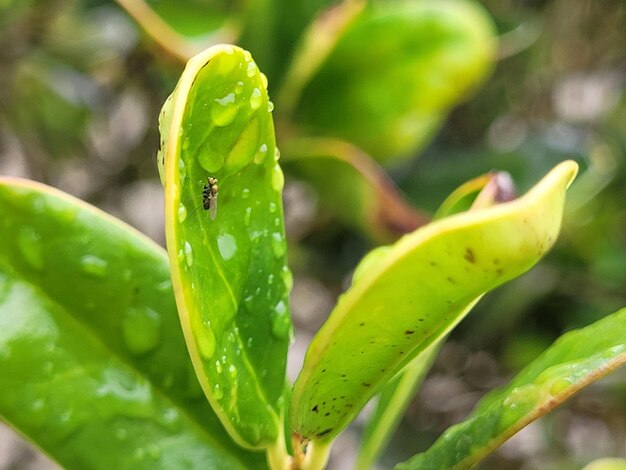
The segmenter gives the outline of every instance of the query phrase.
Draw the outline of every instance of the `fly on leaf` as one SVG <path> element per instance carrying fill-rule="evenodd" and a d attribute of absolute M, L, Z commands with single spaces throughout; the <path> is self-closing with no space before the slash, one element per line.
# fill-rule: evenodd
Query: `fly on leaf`
<path fill-rule="evenodd" d="M 204 185 L 202 194 L 203 200 L 203 206 L 204 210 L 209 210 L 210 218 L 211 220 L 215 220 L 217 213 L 217 204 L 218 186 L 218 182 L 217 178 L 209 176 L 207 179 L 207 184 Z"/>

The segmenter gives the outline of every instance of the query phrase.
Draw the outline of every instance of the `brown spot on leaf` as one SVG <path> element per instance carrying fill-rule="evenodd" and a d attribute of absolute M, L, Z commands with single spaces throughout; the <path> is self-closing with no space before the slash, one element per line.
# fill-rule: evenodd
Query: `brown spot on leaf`
<path fill-rule="evenodd" d="M 470 263 L 475 264 L 476 260 L 475 255 L 472 249 L 468 247 L 469 248 L 466 248 L 464 256 L 464 259 Z"/>

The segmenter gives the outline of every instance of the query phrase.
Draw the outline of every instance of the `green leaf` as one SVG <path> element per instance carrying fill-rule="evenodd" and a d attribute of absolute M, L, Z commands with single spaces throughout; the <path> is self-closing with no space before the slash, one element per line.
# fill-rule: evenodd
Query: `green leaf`
<path fill-rule="evenodd" d="M 0 416 L 67 468 L 120 469 L 264 468 L 262 456 L 238 449 L 229 439 L 201 392 L 189 361 L 175 308 L 166 255 L 163 250 L 128 226 L 69 196 L 37 183 L 17 179 L 0 178 L 0 371 Z"/>
<path fill-rule="evenodd" d="M 442 337 L 417 356 L 390 382 L 384 385 L 379 397 L 375 412 L 368 422 L 364 432 L 359 453 L 357 457 L 357 468 L 362 469 L 370 468 L 386 447 L 417 389 L 421 384 L 447 337 Z M 504 172 L 491 172 L 466 182 L 454 191 L 449 196 L 440 207 L 435 216 L 436 219 L 466 211 L 474 211 L 490 207 L 509 200 L 513 199 L 513 184 L 509 175 Z M 468 312 L 474 306 L 470 305 Z"/>
<path fill-rule="evenodd" d="M 378 242 L 390 242 L 426 223 L 428 218 L 409 205 L 392 181 L 378 165 L 367 155 L 351 144 L 330 138 L 308 138 L 291 141 L 283 148 L 285 156 L 284 164 L 287 171 L 305 179 L 317 189 L 321 203 L 348 225 L 359 230 Z"/>
<path fill-rule="evenodd" d="M 495 44 L 494 28 L 489 17 L 477 3 L 463 0 L 424 0 L 413 2 L 378 2 L 371 4 L 349 25 L 324 64 L 303 90 L 294 118 L 308 134 L 328 135 L 352 141 L 379 161 L 387 162 L 396 157 L 414 155 L 417 148 L 424 145 L 441 124 L 447 111 L 484 80 L 492 67 Z"/>
<path fill-rule="evenodd" d="M 371 468 L 389 443 L 412 398 L 426 376 L 444 341 L 440 340 L 430 346 L 412 360 L 400 374 L 390 382 L 385 384 L 379 396 L 375 412 L 368 422 L 364 431 L 355 467 L 358 470 L 365 470 Z"/>
<path fill-rule="evenodd" d="M 178 310 L 192 360 L 206 395 L 232 437 L 242 445 L 257 448 L 272 446 L 279 437 L 284 398 L 286 355 L 292 329 L 288 304 L 291 276 L 287 267 L 281 196 L 283 174 L 278 164 L 271 110 L 266 89 L 267 83 L 247 51 L 231 46 L 216 46 L 193 58 L 188 64 L 173 94 L 165 105 L 161 120 L 162 146 L 160 160 L 164 160 L 166 235 Z M 209 177 L 218 179 L 217 212 L 203 210 L 203 189 Z"/>
<path fill-rule="evenodd" d="M 487 395 L 476 407 L 468 419 L 446 431 L 430 449 L 397 466 L 397 470 L 445 470 L 470 468 L 526 425 L 550 411 L 584 387 L 626 363 L 626 309 L 623 309 L 587 327 L 564 334 L 538 358 L 518 374 L 510 384 Z"/>
<path fill-rule="evenodd" d="M 451 330 L 484 293 L 530 269 L 554 243 L 560 228 L 565 191 L 576 173 L 577 165 L 570 161 L 561 164 L 554 169 L 526 195 L 515 201 L 484 209 L 463 213 L 433 222 L 404 237 L 392 246 L 377 250 L 365 258 L 355 274 L 352 287 L 342 296 L 329 318 L 312 341 L 306 356 L 303 368 L 294 386 L 291 414 L 292 428 L 304 438 L 327 443 L 343 429 L 374 394 L 412 359 Z"/>

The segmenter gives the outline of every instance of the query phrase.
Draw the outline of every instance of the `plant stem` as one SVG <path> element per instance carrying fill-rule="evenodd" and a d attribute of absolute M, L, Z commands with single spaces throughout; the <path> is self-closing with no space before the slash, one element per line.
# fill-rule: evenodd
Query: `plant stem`
<path fill-rule="evenodd" d="M 301 466 L 301 470 L 320 470 L 324 469 L 328 461 L 331 446 L 332 442 L 311 441 L 307 447 L 307 452 Z"/>

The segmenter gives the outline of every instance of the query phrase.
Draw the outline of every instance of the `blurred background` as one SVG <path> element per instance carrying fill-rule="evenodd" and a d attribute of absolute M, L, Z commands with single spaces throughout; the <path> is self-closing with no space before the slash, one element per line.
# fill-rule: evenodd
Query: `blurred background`
<path fill-rule="evenodd" d="M 510 172 L 521 194 L 559 161 L 575 158 L 583 169 L 570 194 L 562 235 L 551 254 L 532 271 L 486 297 L 452 335 L 408 411 L 380 465 L 385 469 L 427 447 L 443 430 L 462 419 L 484 393 L 506 381 L 566 330 L 586 325 L 626 304 L 626 35 L 626 3 L 622 0 L 485 0 L 480 2 L 492 16 L 501 40 L 493 74 L 468 101 L 454 108 L 433 140 L 413 157 L 385 167 L 411 204 L 423 214 L 432 214 L 451 191 L 467 180 L 494 169 Z M 179 50 L 167 50 L 134 20 L 136 4 L 148 5 L 171 21 L 182 34 L 193 38 L 220 26 L 219 36 L 201 36 L 204 43 L 230 39 L 231 24 L 223 19 L 240 6 L 238 2 L 199 0 L 143 2 L 91 0 L 0 0 L 0 174 L 35 179 L 66 191 L 122 219 L 163 245 L 163 196 L 154 161 L 159 141 L 157 119 L 162 104 L 173 88 L 184 66 Z M 284 195 L 290 262 L 295 280 L 291 303 L 296 332 L 288 374 L 295 379 L 307 345 L 348 283 L 354 266 L 375 244 L 369 236 L 325 209 L 313 184 L 287 175 Z M 573 470 L 600 456 L 626 456 L 626 371 L 620 371 L 588 388 L 554 412 L 523 430 L 480 466 L 485 469 Z M 4 426 L 0 430 L 0 469 L 46 469 L 55 467 Z M 262 70 L 268 70 L 270 96 L 281 76 L 306 19 L 306 14 L 285 26 L 275 57 L 254 54 Z M 368 409 L 335 445 L 331 469 L 349 469 Z M 310 15 L 333 1 L 302 1 L 301 10 Z"/>

